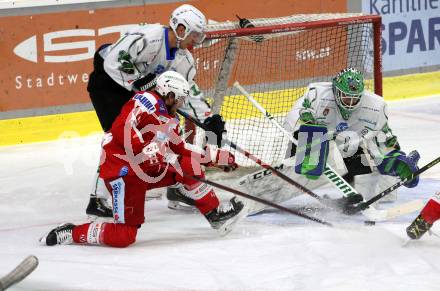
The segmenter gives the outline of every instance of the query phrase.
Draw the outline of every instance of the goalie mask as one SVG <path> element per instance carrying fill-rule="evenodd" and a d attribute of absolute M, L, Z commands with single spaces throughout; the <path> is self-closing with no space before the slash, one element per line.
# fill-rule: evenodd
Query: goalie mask
<path fill-rule="evenodd" d="M 175 9 L 171 15 L 170 22 L 170 26 L 179 41 L 183 40 L 189 36 L 198 44 L 202 43 L 205 38 L 206 19 L 203 13 L 193 6 L 192 5 L 184 4 Z M 177 28 L 181 23 L 185 28 L 185 33 L 183 37 L 179 37 L 177 34 Z"/>
<path fill-rule="evenodd" d="M 163 96 L 167 96 L 170 92 L 174 93 L 174 97 L 177 102 L 185 102 L 185 101 L 189 94 L 189 88 L 190 90 L 189 84 L 185 78 L 180 74 L 174 71 L 166 71 L 160 75 L 157 79 L 156 87 L 155 88 L 156 92 Z"/>
<path fill-rule="evenodd" d="M 343 118 L 348 119 L 353 111 L 360 105 L 360 101 L 364 90 L 364 82 L 362 73 L 356 69 L 352 68 L 346 68 L 340 72 L 334 77 L 332 82 L 333 92 L 334 93 L 336 102 Z"/>

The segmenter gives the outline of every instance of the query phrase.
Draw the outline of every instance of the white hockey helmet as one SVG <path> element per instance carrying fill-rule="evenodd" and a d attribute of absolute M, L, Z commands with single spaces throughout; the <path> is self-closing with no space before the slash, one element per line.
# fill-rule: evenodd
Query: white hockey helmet
<path fill-rule="evenodd" d="M 188 82 L 181 74 L 174 71 L 166 71 L 157 78 L 155 90 L 162 96 L 167 96 L 170 92 L 174 93 L 175 99 L 178 101 L 182 100 L 184 102 L 187 98 L 189 94 L 190 87 Z"/>
<path fill-rule="evenodd" d="M 194 38 L 195 42 L 199 44 L 202 43 L 205 37 L 205 31 L 207 22 L 205 17 L 203 13 L 199 10 L 193 6 L 188 4 L 184 4 L 175 9 L 172 13 L 170 19 L 170 26 L 174 32 L 178 40 L 183 40 L 190 35 Z M 179 24 L 185 26 L 185 34 L 182 38 L 178 36 L 176 31 Z"/>

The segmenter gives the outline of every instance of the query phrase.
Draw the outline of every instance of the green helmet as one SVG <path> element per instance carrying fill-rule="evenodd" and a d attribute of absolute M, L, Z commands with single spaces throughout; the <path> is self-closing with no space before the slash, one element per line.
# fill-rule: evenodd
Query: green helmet
<path fill-rule="evenodd" d="M 333 79 L 332 84 L 336 102 L 342 115 L 344 119 L 348 119 L 353 111 L 359 106 L 361 97 L 364 91 L 364 84 L 363 77 L 362 73 L 358 70 L 354 68 L 346 68 L 338 73 Z"/>

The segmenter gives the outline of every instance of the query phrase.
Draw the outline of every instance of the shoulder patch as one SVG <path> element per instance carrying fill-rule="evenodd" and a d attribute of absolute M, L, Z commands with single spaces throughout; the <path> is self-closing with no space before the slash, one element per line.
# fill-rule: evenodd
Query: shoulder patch
<path fill-rule="evenodd" d="M 156 98 L 152 95 L 146 92 L 142 94 L 136 94 L 133 98 L 136 102 L 139 107 L 143 109 L 143 111 L 144 111 L 150 114 L 156 111 L 156 107 L 154 106 L 158 103 L 157 102 Z"/>
<path fill-rule="evenodd" d="M 304 99 L 302 106 L 306 109 L 312 108 L 311 107 L 311 101 L 308 99 Z"/>

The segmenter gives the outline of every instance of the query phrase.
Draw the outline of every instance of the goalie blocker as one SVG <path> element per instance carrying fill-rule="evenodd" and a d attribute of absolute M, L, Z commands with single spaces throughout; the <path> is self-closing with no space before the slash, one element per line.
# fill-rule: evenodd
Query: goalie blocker
<path fill-rule="evenodd" d="M 314 180 L 318 179 L 323 173 L 325 168 L 329 150 L 329 143 L 327 135 L 327 127 L 320 125 L 302 124 L 299 129 L 298 142 L 295 166 L 295 173 L 304 175 L 308 178 Z"/>

